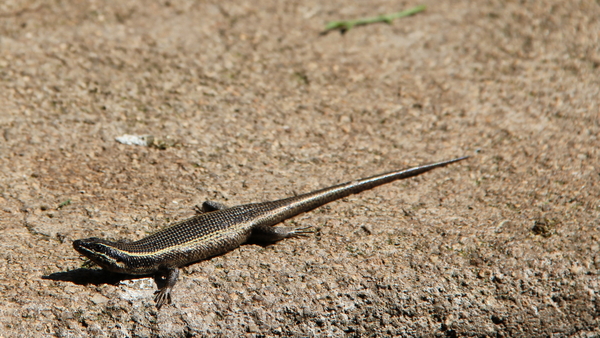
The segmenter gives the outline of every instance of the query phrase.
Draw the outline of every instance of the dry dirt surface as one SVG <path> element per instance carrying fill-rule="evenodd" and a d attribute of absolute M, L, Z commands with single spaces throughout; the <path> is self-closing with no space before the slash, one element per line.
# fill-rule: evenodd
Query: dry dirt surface
<path fill-rule="evenodd" d="M 203 336 L 290 337 L 312 336 L 333 337 L 599 337 L 600 327 L 600 1 L 591 1 L 349 1 L 229 1 L 3 0 L 0 7 L 0 337 L 199 337 Z M 134 240 L 194 214 L 193 206 L 209 199 L 230 205 L 277 199 L 385 171 L 462 156 L 473 156 L 466 161 L 343 199 L 289 220 L 285 224 L 316 227 L 316 234 L 267 246 L 248 244 L 226 254 L 185 267 L 173 292 L 174 303 L 157 312 L 153 299 L 155 278 L 122 276 L 83 267 L 84 259 L 71 247 L 74 239 L 93 237 Z M 425 12 L 393 22 L 356 27 L 345 33 L 320 34 L 326 22 L 395 12 L 422 4 L 429 6 Z M 114 139 L 124 134 L 153 135 L 155 146 L 124 145 Z"/>

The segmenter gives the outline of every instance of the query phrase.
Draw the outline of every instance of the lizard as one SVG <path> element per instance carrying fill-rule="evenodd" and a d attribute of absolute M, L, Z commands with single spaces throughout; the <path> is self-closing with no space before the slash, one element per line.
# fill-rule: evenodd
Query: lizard
<path fill-rule="evenodd" d="M 156 292 L 155 301 L 158 309 L 173 300 L 171 294 L 179 276 L 179 268 L 226 253 L 246 242 L 275 242 L 290 237 L 305 236 L 313 232 L 310 227 L 298 227 L 274 226 L 282 221 L 339 199 L 397 180 L 416 176 L 436 168 L 442 167 L 469 158 L 465 156 L 458 158 L 385 173 L 340 184 L 308 193 L 273 201 L 247 204 L 229 207 L 215 201 L 205 201 L 195 216 L 172 224 L 146 237 L 136 241 L 113 241 L 94 237 L 72 241 L 74 249 L 100 267 L 111 272 L 134 275 L 144 275 L 157 274 L 166 278 L 165 286 Z"/>

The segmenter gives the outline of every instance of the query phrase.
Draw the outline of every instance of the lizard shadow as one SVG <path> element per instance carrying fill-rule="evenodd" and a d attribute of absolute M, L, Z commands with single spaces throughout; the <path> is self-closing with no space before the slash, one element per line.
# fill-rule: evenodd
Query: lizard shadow
<path fill-rule="evenodd" d="M 68 282 L 79 285 L 96 285 L 96 286 L 105 284 L 118 285 L 121 281 L 139 279 L 149 277 L 154 277 L 155 281 L 158 285 L 165 284 L 161 277 L 153 274 L 145 275 L 137 275 L 123 274 L 97 269 L 78 268 L 73 270 L 53 273 L 47 275 L 43 275 L 41 279 Z"/>

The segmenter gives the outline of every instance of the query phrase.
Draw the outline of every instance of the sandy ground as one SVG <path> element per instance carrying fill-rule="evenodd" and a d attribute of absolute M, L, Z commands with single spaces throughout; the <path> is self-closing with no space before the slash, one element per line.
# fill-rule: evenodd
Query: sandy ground
<path fill-rule="evenodd" d="M 5 1 L 0 2 L 0 336 L 119 337 L 263 336 L 594 337 L 600 336 L 600 184 L 600 5 L 598 1 L 351 1 L 82 1 Z M 286 240 L 270 246 L 246 245 L 230 253 L 186 267 L 174 292 L 174 304 L 157 311 L 152 300 L 156 285 L 153 278 L 125 278 L 82 268 L 83 259 L 72 248 L 72 240 L 92 236 L 114 239 L 139 239 L 169 223 L 193 215 L 192 206 L 208 199 L 232 205 L 281 198 L 380 172 L 461 156 L 472 155 L 468 161 L 343 199 L 285 223 L 318 228 L 312 237 Z M 397 11 L 421 4 L 429 5 L 425 12 L 387 24 L 357 27 L 346 33 L 319 34 L 327 21 L 358 18 Z M 151 134 L 162 147 L 126 146 L 114 140 L 122 134 Z"/>

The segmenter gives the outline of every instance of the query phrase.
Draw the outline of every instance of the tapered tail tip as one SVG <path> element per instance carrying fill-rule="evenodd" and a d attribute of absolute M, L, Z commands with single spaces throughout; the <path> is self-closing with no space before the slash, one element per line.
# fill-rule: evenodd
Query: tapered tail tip
<path fill-rule="evenodd" d="M 441 162 L 438 163 L 439 166 L 444 166 L 457 162 L 464 160 L 469 158 L 471 156 L 464 156 L 457 158 Z"/>

